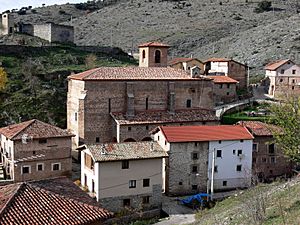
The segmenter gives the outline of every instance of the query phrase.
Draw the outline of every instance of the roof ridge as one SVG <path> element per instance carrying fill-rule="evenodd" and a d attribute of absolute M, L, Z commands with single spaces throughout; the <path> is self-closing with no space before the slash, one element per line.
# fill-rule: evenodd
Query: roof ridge
<path fill-rule="evenodd" d="M 15 137 L 27 128 L 35 122 L 38 120 L 35 119 L 33 119 L 28 121 L 22 122 L 24 123 L 29 122 L 29 124 L 14 134 L 11 138 L 12 139 Z M 18 125 L 17 123 L 16 125 Z"/>
<path fill-rule="evenodd" d="M 98 67 L 96 68 L 94 68 L 92 72 L 83 77 L 83 79 L 87 78 L 92 75 L 96 73 L 95 72 L 99 71 L 101 69 Z"/>

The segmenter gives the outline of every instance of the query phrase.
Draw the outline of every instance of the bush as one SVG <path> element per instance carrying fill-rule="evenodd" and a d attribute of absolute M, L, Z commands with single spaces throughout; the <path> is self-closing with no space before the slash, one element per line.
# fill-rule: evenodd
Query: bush
<path fill-rule="evenodd" d="M 256 13 L 260 13 L 266 11 L 270 11 L 272 6 L 272 2 L 270 1 L 261 1 L 263 2 L 259 2 L 257 6 L 254 10 Z"/>

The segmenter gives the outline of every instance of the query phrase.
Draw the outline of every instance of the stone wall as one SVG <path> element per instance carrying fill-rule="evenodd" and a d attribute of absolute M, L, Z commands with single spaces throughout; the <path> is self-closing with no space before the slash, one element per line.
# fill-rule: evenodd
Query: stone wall
<path fill-rule="evenodd" d="M 51 42 L 51 24 L 49 23 L 45 24 L 37 25 L 34 25 L 34 33 L 33 35 L 41 38 L 48 41 L 49 42 Z"/>
<path fill-rule="evenodd" d="M 237 85 L 235 84 L 230 84 L 222 83 L 224 84 L 217 83 L 215 84 L 214 85 L 214 94 L 215 102 L 217 103 L 221 103 L 221 102 L 225 103 L 229 103 L 237 99 L 237 91 L 236 93 Z"/>
<path fill-rule="evenodd" d="M 230 61 L 228 64 L 228 76 L 238 81 L 239 81 L 238 88 L 243 89 L 245 89 L 247 86 L 247 78 L 248 80 L 247 72 L 248 74 L 247 68 L 245 65 L 237 63 L 238 62 Z"/>
<path fill-rule="evenodd" d="M 70 26 L 61 25 L 50 23 L 46 23 L 48 24 L 34 25 L 34 33 L 33 35 L 41 38 L 50 42 L 69 42 L 73 43 L 74 41 L 74 28 Z"/>

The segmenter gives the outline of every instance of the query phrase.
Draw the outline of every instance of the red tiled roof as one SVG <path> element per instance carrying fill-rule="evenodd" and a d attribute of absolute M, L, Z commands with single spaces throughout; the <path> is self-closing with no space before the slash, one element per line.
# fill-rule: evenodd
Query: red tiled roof
<path fill-rule="evenodd" d="M 273 62 L 270 63 L 265 66 L 265 70 L 271 70 L 271 71 L 275 70 L 281 66 L 287 63 L 287 62 L 291 62 L 293 63 L 291 60 L 287 59 L 285 60 L 280 60 Z"/>
<path fill-rule="evenodd" d="M 275 131 L 279 131 L 280 128 L 274 125 L 268 124 L 258 121 L 239 121 L 238 124 L 239 124 L 246 127 L 254 136 L 273 136 L 273 132 Z"/>
<path fill-rule="evenodd" d="M 192 80 L 207 79 L 205 78 L 192 78 L 190 74 L 189 74 L 183 70 L 169 67 L 101 67 L 94 69 L 90 70 L 77 74 L 71 75 L 67 78 L 77 80 L 85 80 L 83 81 L 89 80 L 93 81 L 94 80 Z"/>
<path fill-rule="evenodd" d="M 41 224 L 87 224 L 104 221 L 112 216 L 108 211 L 98 206 L 87 204 L 44 189 L 37 186 L 32 183 L 23 183 L 21 184 L 14 184 L 0 187 L 0 200 L 4 194 L 5 195 L 8 189 L 11 188 L 15 191 L 10 194 L 10 198 L 6 199 L 6 203 L 1 205 L 0 212 L 0 224 L 6 225 Z"/>
<path fill-rule="evenodd" d="M 237 140 L 244 139 L 249 140 L 254 138 L 249 131 L 245 127 L 238 125 L 217 125 L 215 126 L 163 126 L 159 128 L 162 131 L 168 142 L 190 142 L 199 141 L 197 142 L 206 141 L 230 140 Z"/>
<path fill-rule="evenodd" d="M 174 65 L 178 63 L 187 62 L 194 60 L 196 60 L 200 62 L 201 63 L 202 63 L 199 59 L 195 58 L 186 58 L 183 57 L 179 58 L 175 58 L 171 59 L 168 63 L 168 65 Z"/>
<path fill-rule="evenodd" d="M 188 109 L 178 110 L 177 109 L 175 113 L 171 113 L 165 110 L 155 110 L 151 111 L 149 110 L 140 112 L 136 112 L 134 116 L 127 118 L 126 114 L 122 113 L 111 113 L 112 117 L 121 125 L 134 124 L 158 124 L 167 123 L 194 122 L 215 121 L 219 121 L 215 114 L 215 110 L 201 109 L 193 108 L 195 109 Z"/>
<path fill-rule="evenodd" d="M 158 42 L 149 42 L 141 44 L 137 47 L 141 48 L 139 47 L 165 47 L 169 48 L 170 47 L 169 45 Z"/>
<path fill-rule="evenodd" d="M 206 76 L 209 78 L 213 79 L 213 82 L 216 83 L 238 83 L 238 81 L 228 76 L 221 76 L 215 75 L 217 76 Z"/>
<path fill-rule="evenodd" d="M 13 140 L 17 140 L 22 139 L 22 135 L 26 134 L 27 135 L 33 138 L 42 138 L 59 137 L 63 137 L 72 136 L 74 135 L 70 133 L 66 130 L 64 130 L 60 128 L 40 121 L 35 119 L 27 121 L 17 124 L 10 125 L 6 127 L 0 128 L 0 133 L 2 134 L 9 139 Z"/>

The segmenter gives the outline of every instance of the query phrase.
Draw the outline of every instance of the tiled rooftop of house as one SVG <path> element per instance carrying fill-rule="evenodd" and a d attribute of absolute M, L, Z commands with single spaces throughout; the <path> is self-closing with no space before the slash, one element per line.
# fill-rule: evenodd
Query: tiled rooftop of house
<path fill-rule="evenodd" d="M 112 216 L 112 214 L 106 210 L 98 206 L 87 203 L 84 201 L 80 201 L 68 196 L 67 197 L 60 193 L 56 193 L 48 190 L 47 188 L 40 187 L 33 182 L 31 183 L 19 183 L 3 186 L 0 187 L 0 224 L 6 225 L 36 224 L 87 224 L 104 221 Z M 87 195 L 82 190 L 82 195 Z"/>
<path fill-rule="evenodd" d="M 218 121 L 214 110 L 200 109 L 184 109 L 182 110 L 178 110 L 173 114 L 165 110 L 155 110 L 151 111 L 149 110 L 141 112 L 136 112 L 134 116 L 127 118 L 126 114 L 122 113 L 111 113 L 112 117 L 121 125 L 138 124 L 154 124 L 169 123 L 192 122 Z"/>
<path fill-rule="evenodd" d="M 167 154 L 158 143 L 154 142 L 128 142 L 124 143 L 115 143 L 95 145 L 87 145 L 87 147 L 91 153 L 95 161 L 105 162 L 106 161 L 132 160 L 145 159 L 149 159 L 167 157 Z"/>
<path fill-rule="evenodd" d="M 288 59 L 284 60 L 280 60 L 273 62 L 270 63 L 265 66 L 265 70 L 271 70 L 271 71 L 275 70 L 286 63 L 290 61 L 290 62 L 294 63 L 290 60 Z"/>
<path fill-rule="evenodd" d="M 213 79 L 213 82 L 216 83 L 238 83 L 238 81 L 228 76 L 206 76 L 209 78 Z"/>
<path fill-rule="evenodd" d="M 170 46 L 166 44 L 158 42 L 146 42 L 148 43 L 143 43 L 138 46 L 139 47 L 167 47 L 169 48 Z"/>
<path fill-rule="evenodd" d="M 23 138 L 21 137 L 25 134 L 33 138 L 46 138 L 57 137 L 61 137 L 74 136 L 66 130 L 64 130 L 60 128 L 43 122 L 35 119 L 17 124 L 10 125 L 2 128 L 0 128 L 0 134 L 2 134 L 9 139 L 14 140 L 19 140 Z"/>
<path fill-rule="evenodd" d="M 280 128 L 276 126 L 258 121 L 240 121 L 237 123 L 244 126 L 255 136 L 273 136 L 273 132 L 281 130 L 280 129 Z"/>
<path fill-rule="evenodd" d="M 198 80 L 203 79 L 210 80 L 207 78 L 192 78 L 191 75 L 184 71 L 184 70 L 167 67 L 102 67 L 93 69 L 80 73 L 68 76 L 69 79 L 89 81 L 98 80 Z"/>
<path fill-rule="evenodd" d="M 231 61 L 231 59 L 225 58 L 210 58 L 204 61 L 205 62 L 227 62 Z"/>
<path fill-rule="evenodd" d="M 168 63 L 168 65 L 174 65 L 178 63 L 187 62 L 194 60 L 196 60 L 200 62 L 202 62 L 196 58 L 188 58 L 182 57 L 180 58 L 175 58 L 171 59 Z"/>
<path fill-rule="evenodd" d="M 197 142 L 206 141 L 232 140 L 250 140 L 254 138 L 249 131 L 245 127 L 238 125 L 216 125 L 214 126 L 163 126 L 158 128 L 162 131 L 168 142 L 192 142 L 199 141 Z"/>

